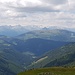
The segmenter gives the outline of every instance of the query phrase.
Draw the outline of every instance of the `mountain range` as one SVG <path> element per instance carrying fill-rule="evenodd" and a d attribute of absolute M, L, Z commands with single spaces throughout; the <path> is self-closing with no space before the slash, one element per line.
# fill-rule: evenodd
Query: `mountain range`
<path fill-rule="evenodd" d="M 55 29 L 51 30 L 47 29 L 43 29 L 41 30 L 36 30 L 23 33 L 24 34 L 17 35 L 13 37 L 8 36 L 4 35 L 0 35 L 0 54 L 2 63 L 0 64 L 3 64 L 3 70 L 4 68 L 8 68 L 9 72 L 5 70 L 1 71 L 0 69 L 0 73 L 8 73 L 5 75 L 10 75 L 10 72 L 14 75 L 14 74 L 19 73 L 19 72 L 24 70 L 25 69 L 30 65 L 30 69 L 33 66 L 35 66 L 36 69 L 38 65 L 38 68 L 41 67 L 59 66 L 60 66 L 71 64 L 75 62 L 73 61 L 74 62 L 70 62 L 67 64 L 67 62 L 71 60 L 74 55 L 73 52 L 74 54 L 74 47 L 75 43 L 72 42 L 75 42 L 75 32 L 73 32 L 65 30 Z M 6 64 L 10 65 L 11 64 L 10 68 L 8 66 L 4 66 L 4 65 L 8 65 Z M 16 69 L 17 71 L 15 72 L 15 69 Z M 70 55 L 68 54 L 69 52 L 70 54 Z M 60 62 L 63 61 L 63 63 Z M 19 69 L 17 70 L 17 67 Z M 71 45 L 71 50 L 70 48 Z M 63 58 L 66 57 L 65 59 Z M 38 62 L 41 61 L 43 62 Z M 65 63 L 66 63 L 66 64 L 62 64 Z M 61 65 L 56 65 L 59 64 Z M 72 50 L 72 54 L 71 52 Z M 72 59 L 74 60 L 74 58 Z M 12 69 L 11 67 L 13 67 Z M 16 68 L 14 69 L 14 68 L 15 67 Z M 66 60 L 67 59 L 69 60 Z M 56 62 L 58 63 L 55 63 Z"/>
<path fill-rule="evenodd" d="M 37 26 L 32 26 L 34 25 L 30 26 L 26 26 L 18 25 L 14 26 L 8 25 L 2 25 L 4 26 L 0 26 L 0 35 L 5 35 L 6 36 L 13 37 L 27 32 L 34 30 L 40 30 L 41 28 Z"/>
<path fill-rule="evenodd" d="M 0 25 L 0 35 L 6 35 L 4 36 L 14 37 L 21 34 L 33 31 L 40 30 L 38 31 L 42 30 L 45 31 L 46 30 L 50 30 L 48 31 L 53 30 L 60 30 L 58 29 L 63 30 L 67 30 L 71 32 L 75 32 L 75 29 L 71 28 L 73 29 L 69 28 L 60 28 L 55 26 L 45 27 L 33 25 L 26 26 L 20 25 L 14 25 L 16 26 L 12 25 L 2 25 L 4 26 Z"/>
<path fill-rule="evenodd" d="M 55 29 L 51 30 L 38 30 L 25 33 L 18 36 L 19 39 L 26 40 L 32 38 L 38 38 L 50 40 L 59 41 L 70 42 L 74 42 L 75 40 L 75 32 L 68 31 L 66 30 Z"/>

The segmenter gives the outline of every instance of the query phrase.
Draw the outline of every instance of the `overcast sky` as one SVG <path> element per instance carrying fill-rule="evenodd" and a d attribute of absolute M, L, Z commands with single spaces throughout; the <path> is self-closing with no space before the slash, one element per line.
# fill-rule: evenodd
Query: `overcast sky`
<path fill-rule="evenodd" d="M 66 27 L 70 27 L 75 28 L 75 0 L 0 0 L 0 25 L 19 25 L 17 24 L 24 25 L 36 25 L 41 26 L 39 25 L 47 26 L 51 26 Z"/>

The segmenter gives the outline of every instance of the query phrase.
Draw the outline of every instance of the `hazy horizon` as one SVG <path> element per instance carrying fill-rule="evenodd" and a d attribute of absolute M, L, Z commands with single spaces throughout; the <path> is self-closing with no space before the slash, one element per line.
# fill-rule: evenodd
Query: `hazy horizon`
<path fill-rule="evenodd" d="M 39 25 L 44 26 L 55 26 L 59 27 L 63 28 L 61 27 L 71 28 L 75 28 L 75 13 L 74 8 L 75 10 L 74 5 L 75 7 L 75 1 L 73 0 L 61 0 L 63 1 L 59 0 L 0 0 L 0 25 L 13 25 L 11 26 L 20 25 L 26 25 L 24 26 L 29 25 L 41 26 Z"/>

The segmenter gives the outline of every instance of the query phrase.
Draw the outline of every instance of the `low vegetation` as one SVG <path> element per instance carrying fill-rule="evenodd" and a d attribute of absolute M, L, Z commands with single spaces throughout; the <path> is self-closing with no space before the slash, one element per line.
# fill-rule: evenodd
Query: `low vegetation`
<path fill-rule="evenodd" d="M 75 75 L 75 68 L 70 68 L 58 67 L 53 67 L 51 68 L 46 68 L 36 69 L 30 70 L 23 72 L 22 72 L 17 75 Z"/>

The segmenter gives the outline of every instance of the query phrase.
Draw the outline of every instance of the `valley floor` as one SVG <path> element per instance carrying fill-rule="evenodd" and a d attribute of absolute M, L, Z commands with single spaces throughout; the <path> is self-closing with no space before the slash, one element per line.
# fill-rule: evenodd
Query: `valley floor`
<path fill-rule="evenodd" d="M 51 68 L 47 68 L 35 69 L 26 71 L 18 74 L 19 75 L 75 75 L 75 68 L 69 68 L 57 67 L 53 67 Z"/>

